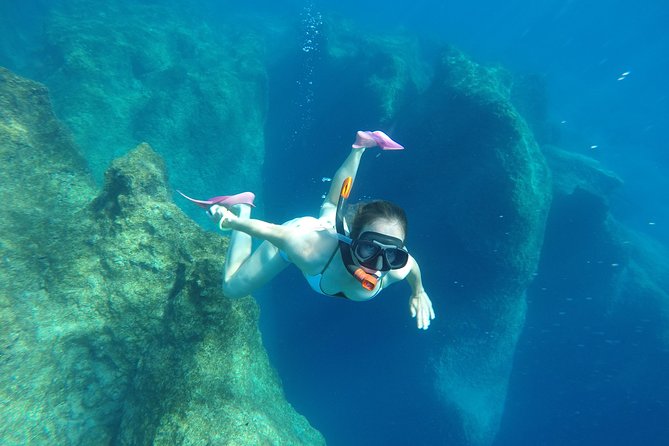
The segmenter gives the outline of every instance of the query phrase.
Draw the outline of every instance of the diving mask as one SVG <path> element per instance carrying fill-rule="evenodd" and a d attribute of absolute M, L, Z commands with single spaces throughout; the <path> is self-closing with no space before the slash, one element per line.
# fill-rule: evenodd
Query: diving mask
<path fill-rule="evenodd" d="M 351 250 L 355 258 L 361 266 L 378 271 L 386 271 L 403 268 L 407 264 L 409 256 L 408 252 L 403 246 L 403 241 L 397 238 L 387 235 L 371 231 L 365 231 L 356 239 L 351 241 Z M 382 260 L 380 266 L 378 259 Z"/>

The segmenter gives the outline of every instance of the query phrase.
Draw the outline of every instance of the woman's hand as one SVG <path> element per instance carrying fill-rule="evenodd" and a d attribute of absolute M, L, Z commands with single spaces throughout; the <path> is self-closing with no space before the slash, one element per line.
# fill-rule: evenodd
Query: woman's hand
<path fill-rule="evenodd" d="M 432 303 L 424 289 L 413 293 L 410 300 L 410 306 L 411 316 L 417 319 L 417 325 L 418 329 L 427 330 L 430 324 L 430 321 L 436 317 L 432 305 Z"/>

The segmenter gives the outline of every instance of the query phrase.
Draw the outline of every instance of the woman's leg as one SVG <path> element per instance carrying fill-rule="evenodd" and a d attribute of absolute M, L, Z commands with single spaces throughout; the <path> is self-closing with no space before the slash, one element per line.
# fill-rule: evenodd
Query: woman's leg
<path fill-rule="evenodd" d="M 235 230 L 231 234 L 223 277 L 223 290 L 225 295 L 229 297 L 242 297 L 261 287 L 282 270 L 290 263 L 281 257 L 277 248 L 265 240 L 256 251 L 252 253 L 252 237 L 244 232 Z M 237 205 L 239 209 L 239 218 L 248 219 L 251 213 L 251 207 L 245 204 Z"/>
<path fill-rule="evenodd" d="M 229 242 L 228 250 L 225 263 L 224 278 L 225 283 L 229 281 L 246 259 L 250 257 L 252 250 L 252 237 L 244 232 L 238 231 L 232 231 Z M 251 206 L 243 204 L 234 206 L 239 210 L 238 217 L 245 219 L 250 218 L 251 212 Z"/>
<path fill-rule="evenodd" d="M 290 264 L 290 263 L 281 256 L 278 249 L 269 242 L 264 241 L 238 268 L 233 274 L 228 275 L 227 266 L 223 282 L 223 291 L 226 296 L 234 298 L 246 296 L 264 285 Z"/>

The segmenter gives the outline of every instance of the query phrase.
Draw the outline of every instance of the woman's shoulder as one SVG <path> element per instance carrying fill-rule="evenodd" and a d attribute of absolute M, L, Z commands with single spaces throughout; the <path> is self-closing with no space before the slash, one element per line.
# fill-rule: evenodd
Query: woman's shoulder
<path fill-rule="evenodd" d="M 335 235 L 334 229 L 325 222 L 311 216 L 295 218 L 283 224 L 291 231 L 285 250 L 288 256 L 295 265 L 304 272 L 310 273 L 315 270 L 318 272 L 337 244 L 337 240 Z"/>

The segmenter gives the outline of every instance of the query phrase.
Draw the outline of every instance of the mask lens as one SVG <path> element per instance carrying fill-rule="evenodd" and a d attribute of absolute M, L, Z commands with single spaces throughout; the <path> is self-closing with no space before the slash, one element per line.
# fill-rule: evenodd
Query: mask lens
<path fill-rule="evenodd" d="M 362 261 L 366 261 L 376 256 L 379 252 L 381 248 L 372 242 L 370 241 L 359 241 L 356 245 L 355 255 Z"/>
<path fill-rule="evenodd" d="M 408 253 L 403 250 L 395 248 L 389 248 L 385 250 L 385 258 L 391 269 L 397 269 L 401 268 L 405 266 L 408 260 Z"/>
<path fill-rule="evenodd" d="M 396 260 L 398 255 L 396 251 L 398 251 L 395 249 L 386 249 L 385 252 L 385 256 L 387 261 L 391 266 L 396 263 Z"/>

